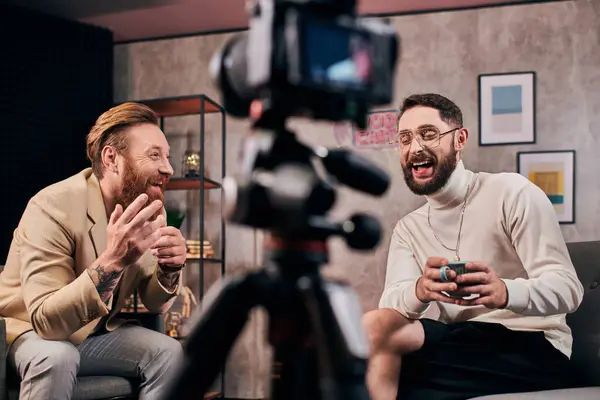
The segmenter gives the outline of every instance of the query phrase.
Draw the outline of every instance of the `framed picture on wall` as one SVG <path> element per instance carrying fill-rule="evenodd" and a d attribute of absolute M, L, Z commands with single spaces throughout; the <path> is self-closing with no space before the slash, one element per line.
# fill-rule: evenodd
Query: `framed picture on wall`
<path fill-rule="evenodd" d="M 496 74 L 482 74 L 478 77 L 479 121 L 479 146 L 527 144 L 532 144 L 536 142 L 536 76 L 535 72 L 511 72 Z"/>
<path fill-rule="evenodd" d="M 575 223 L 575 185 L 576 163 L 576 155 L 574 150 L 556 150 L 552 151 L 539 151 L 517 152 L 517 171 L 539 187 L 545 192 L 553 205 L 557 215 L 558 219 L 561 224 L 570 224 Z"/>

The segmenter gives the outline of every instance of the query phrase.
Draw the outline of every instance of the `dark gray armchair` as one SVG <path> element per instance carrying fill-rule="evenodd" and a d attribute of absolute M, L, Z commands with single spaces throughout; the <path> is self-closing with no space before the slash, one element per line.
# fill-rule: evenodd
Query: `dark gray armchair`
<path fill-rule="evenodd" d="M 567 244 L 572 261 L 585 290 L 582 304 L 576 312 L 567 316 L 567 322 L 572 331 L 573 339 L 572 363 L 575 374 L 580 380 L 576 383 L 577 388 L 570 389 L 498 395 L 479 397 L 475 400 L 563 400 L 567 399 L 580 400 L 600 400 L 600 241 L 591 241 L 589 242 L 573 242 Z"/>
<path fill-rule="evenodd" d="M 138 399 L 138 383 L 137 381 L 115 376 L 88 376 L 86 377 L 79 377 L 75 388 L 73 400 L 128 400 Z M 8 368 L 7 361 L 6 328 L 4 319 L 0 316 L 0 400 L 15 400 L 19 398 L 19 379 L 15 372 Z M 142 325 L 150 329 L 157 330 L 162 329 L 162 320 L 161 315 L 151 314 L 135 315 Z M 0 265 L 0 273 L 3 267 Z M 127 315 L 128 319 L 133 316 Z"/>

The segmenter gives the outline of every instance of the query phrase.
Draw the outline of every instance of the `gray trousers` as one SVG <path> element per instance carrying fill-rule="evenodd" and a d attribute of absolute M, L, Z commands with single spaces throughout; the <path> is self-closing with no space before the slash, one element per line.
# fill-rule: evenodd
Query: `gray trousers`
<path fill-rule="evenodd" d="M 28 332 L 19 337 L 9 348 L 9 361 L 21 377 L 20 400 L 71 400 L 77 376 L 91 376 L 106 375 L 140 379 L 141 383 L 140 389 L 141 399 L 150 400 L 162 398 L 169 381 L 168 373 L 174 371 L 183 354 L 182 346 L 178 341 L 166 335 L 135 325 L 124 325 L 111 332 L 89 337 L 78 346 L 65 341 L 51 341 L 42 339 L 34 332 Z"/>

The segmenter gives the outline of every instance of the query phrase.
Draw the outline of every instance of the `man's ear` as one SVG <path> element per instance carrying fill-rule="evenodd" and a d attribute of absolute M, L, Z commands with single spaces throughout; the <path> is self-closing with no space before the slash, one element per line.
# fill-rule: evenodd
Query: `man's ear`
<path fill-rule="evenodd" d="M 116 173 L 118 172 L 118 162 L 117 157 L 118 155 L 115 148 L 112 146 L 105 146 L 101 152 L 101 156 L 102 164 L 107 172 Z"/>
<path fill-rule="evenodd" d="M 468 129 L 466 128 L 460 128 L 460 129 L 456 131 L 454 139 L 454 146 L 456 151 L 462 151 L 466 146 L 469 134 Z"/>

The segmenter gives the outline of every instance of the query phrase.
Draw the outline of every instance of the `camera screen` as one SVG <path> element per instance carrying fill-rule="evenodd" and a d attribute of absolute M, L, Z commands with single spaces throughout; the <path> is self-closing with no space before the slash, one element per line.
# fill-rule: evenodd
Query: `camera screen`
<path fill-rule="evenodd" d="M 310 20 L 303 26 L 302 45 L 302 60 L 305 77 L 314 85 L 320 85 L 325 84 L 350 89 L 362 90 L 366 89 L 371 80 L 372 64 L 372 55 L 369 37 L 365 33 L 341 26 L 325 23 L 320 21 Z"/>

